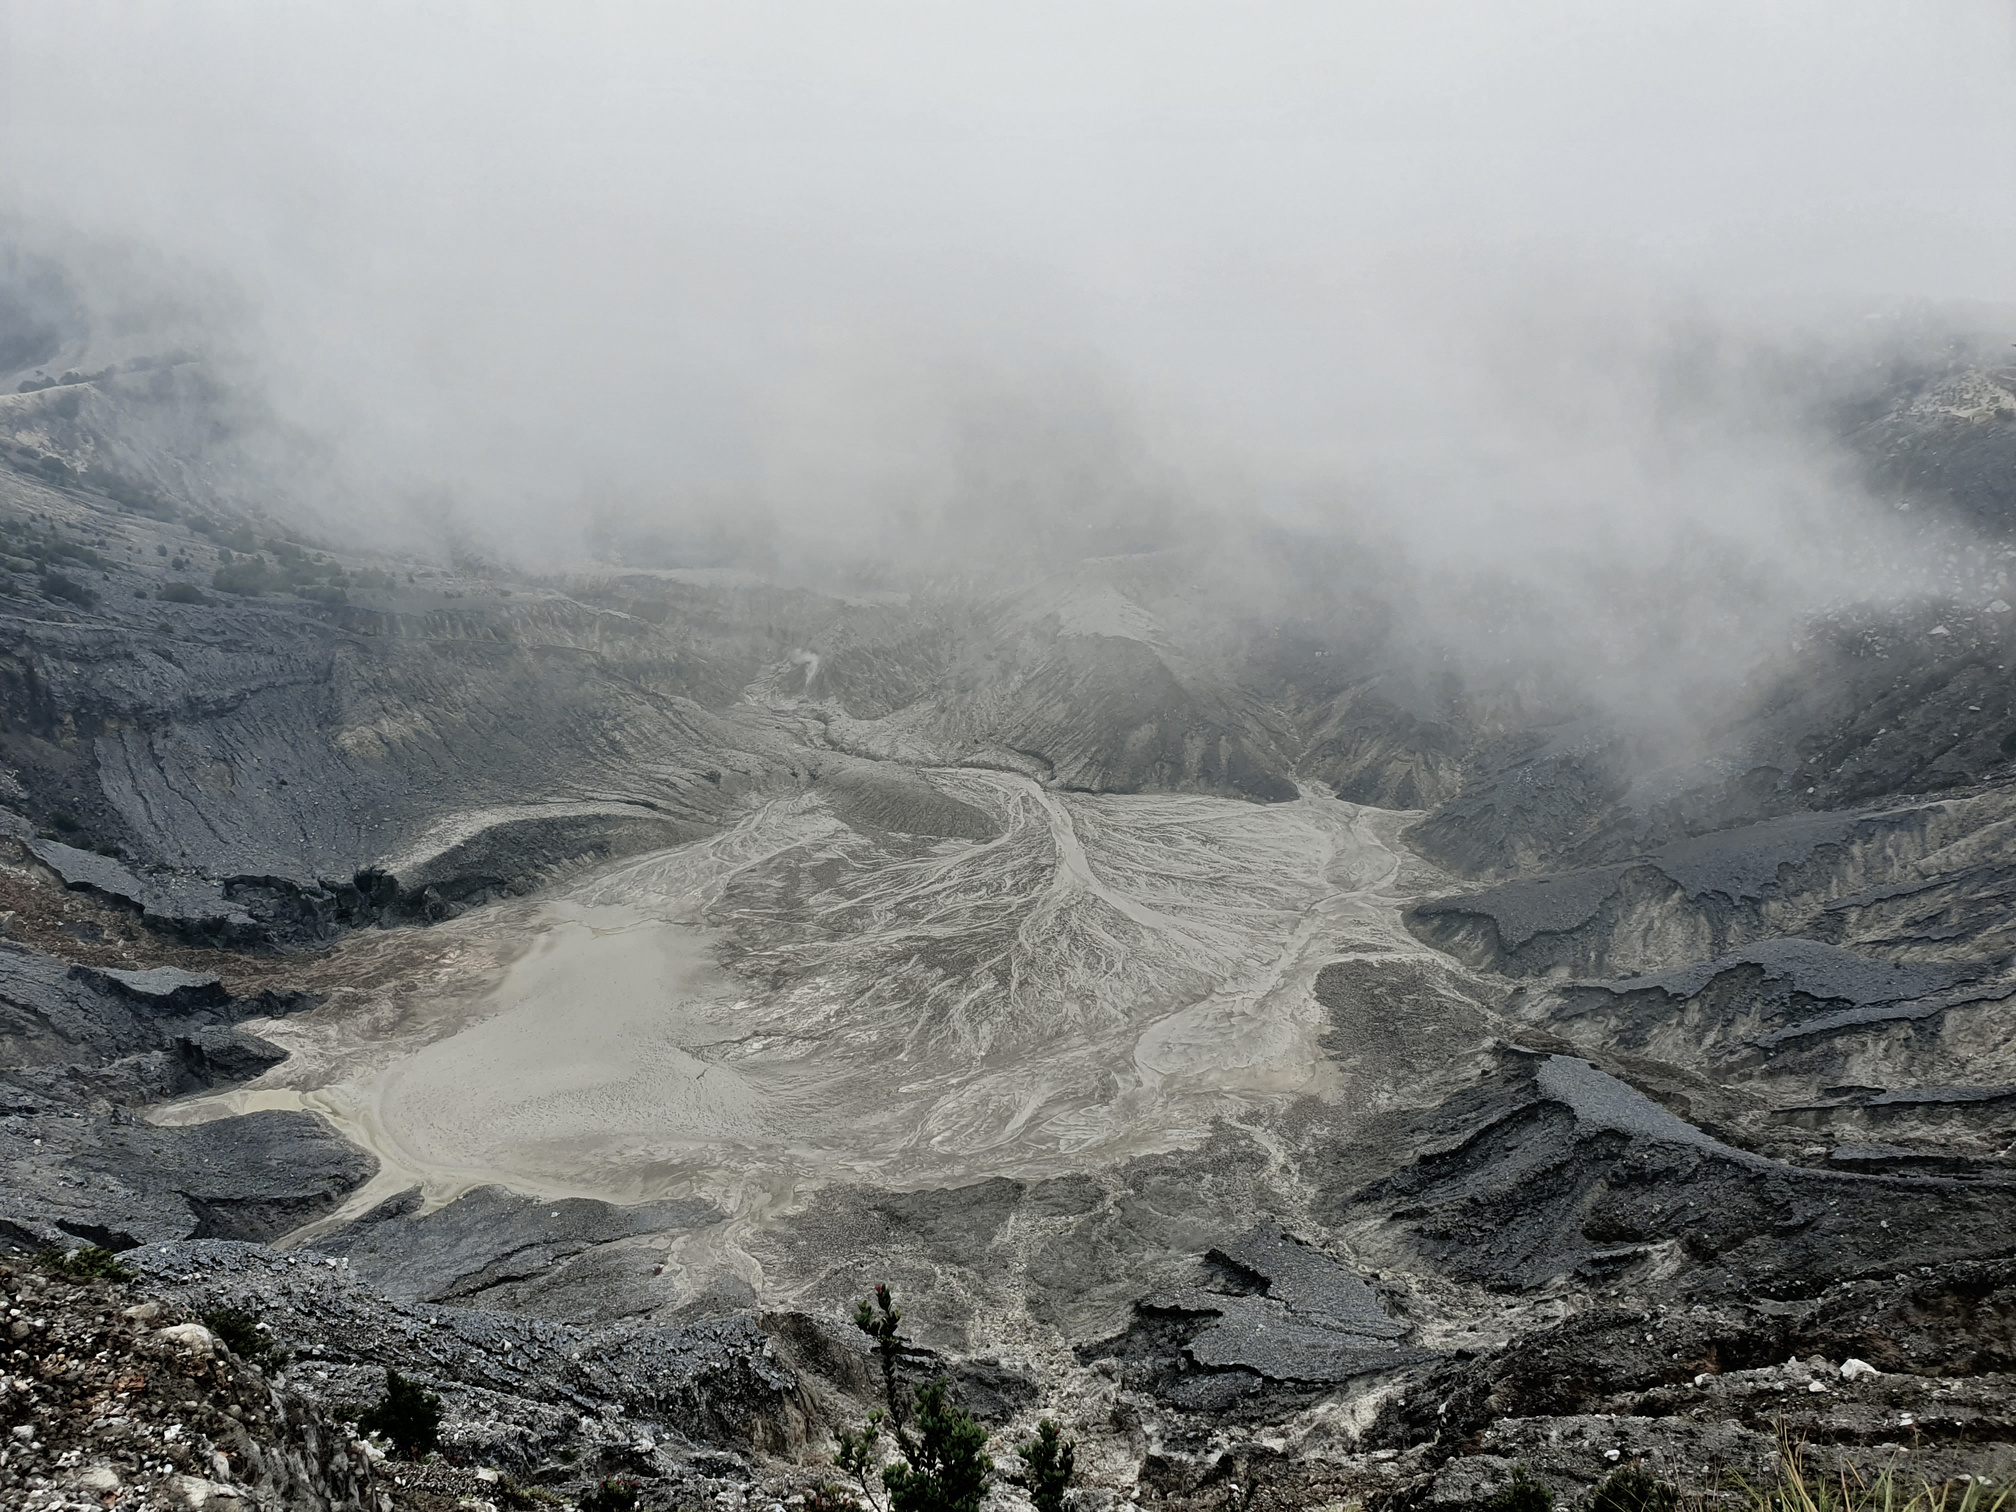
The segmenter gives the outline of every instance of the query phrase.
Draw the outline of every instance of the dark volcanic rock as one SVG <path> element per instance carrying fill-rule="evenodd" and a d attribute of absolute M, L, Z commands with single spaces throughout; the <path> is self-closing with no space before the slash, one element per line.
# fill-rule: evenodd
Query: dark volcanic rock
<path fill-rule="evenodd" d="M 306 995 L 266 992 L 238 998 L 229 997 L 216 977 L 171 967 L 137 970 L 71 965 L 36 952 L 0 943 L 0 1081 L 29 1068 L 61 1064 L 79 1068 L 72 1080 L 80 1087 L 90 1080 L 85 1071 L 123 1081 L 132 1077 L 110 1071 L 115 1062 L 151 1052 L 172 1051 L 200 1030 L 226 1028 L 244 1019 L 280 1015 L 309 1005 Z M 194 1074 L 148 1089 L 144 1095 L 159 1096 L 212 1083 Z M 131 1074 L 146 1076 L 129 1065 Z"/>
<path fill-rule="evenodd" d="M 1437 1266 L 1495 1287 L 1527 1288 L 1568 1272 L 1599 1279 L 1648 1265 L 1661 1246 L 1675 1247 L 1705 1271 L 1697 1283 L 1778 1295 L 1809 1295 L 1836 1281 L 1881 1270 L 2010 1253 L 2016 1228 L 2016 1181 L 1983 1187 L 1925 1178 L 1873 1177 L 1784 1165 L 1723 1144 L 1679 1119 L 1622 1082 L 1572 1057 L 1548 1056 L 1510 1069 L 1442 1105 L 1412 1139 L 1430 1148 L 1413 1165 L 1345 1197 L 1328 1216 L 1337 1223 L 1381 1213 L 1416 1253 Z"/>
<path fill-rule="evenodd" d="M 865 762 L 821 771 L 819 788 L 842 820 L 858 828 L 888 830 L 907 834 L 970 840 L 990 840 L 997 832 L 996 824 L 986 812 L 939 791 L 921 776 L 903 769 Z"/>
<path fill-rule="evenodd" d="M 143 879 L 112 859 L 50 840 L 32 839 L 23 842 L 27 850 L 72 889 L 86 890 L 138 912 L 150 926 L 179 937 L 211 943 L 246 945 L 262 941 L 267 934 L 251 916 L 215 886 L 179 877 Z"/>
<path fill-rule="evenodd" d="M 399 1194 L 351 1223 L 315 1240 L 318 1251 L 346 1257 L 359 1277 L 392 1296 L 425 1300 L 465 1299 L 549 1272 L 556 1264 L 593 1247 L 643 1235 L 686 1231 L 719 1221 L 723 1214 L 705 1201 L 654 1202 L 621 1207 L 583 1198 L 539 1200 L 514 1194 L 498 1186 L 485 1185 L 424 1216 L 416 1190 Z"/>
<path fill-rule="evenodd" d="M 268 1111 L 176 1129 L 74 1115 L 14 1115 L 0 1122 L 8 1217 L 43 1234 L 56 1230 L 116 1249 L 140 1242 L 202 1237 L 269 1241 L 328 1213 L 377 1171 L 377 1159 L 351 1145 L 315 1114 Z"/>
<path fill-rule="evenodd" d="M 504 1433 L 483 1448 L 526 1467 L 544 1446 L 526 1442 L 509 1418 L 531 1403 L 562 1410 L 557 1419 L 573 1425 L 608 1416 L 631 1420 L 622 1442 L 651 1439 L 792 1454 L 803 1445 L 813 1420 L 799 1382 L 755 1323 L 747 1317 L 713 1319 L 675 1328 L 624 1324 L 590 1329 L 512 1313 L 391 1300 L 358 1278 L 343 1260 L 308 1250 L 281 1256 L 256 1244 L 196 1243 L 148 1245 L 122 1256 L 156 1292 L 198 1311 L 233 1307 L 265 1322 L 277 1342 L 303 1355 L 294 1377 L 312 1397 L 339 1397 L 381 1380 L 384 1368 L 397 1369 L 442 1392 L 456 1413 Z M 533 1414 L 532 1423 L 553 1426 L 556 1419 Z"/>
<path fill-rule="evenodd" d="M 1290 1393 L 1399 1369 L 1434 1357 L 1401 1344 L 1411 1327 L 1388 1316 L 1372 1286 L 1330 1257 L 1268 1224 L 1210 1250 L 1195 1284 L 1152 1294 L 1138 1303 L 1133 1324 L 1118 1338 L 1080 1347 L 1081 1359 L 1120 1361 L 1126 1383 L 1190 1410 L 1221 1411 L 1287 1388 Z"/>
<path fill-rule="evenodd" d="M 103 991 L 132 1000 L 157 1013 L 223 1006 L 229 998 L 218 978 L 173 967 L 158 967 L 141 970 L 72 966 L 69 975 Z"/>

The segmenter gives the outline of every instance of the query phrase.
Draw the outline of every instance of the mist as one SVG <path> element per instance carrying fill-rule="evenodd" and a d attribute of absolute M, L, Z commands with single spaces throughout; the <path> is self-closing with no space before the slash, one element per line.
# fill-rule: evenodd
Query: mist
<path fill-rule="evenodd" d="M 607 560 L 744 565 L 807 581 L 857 568 L 1017 579 L 1092 556 L 1204 543 L 1229 562 L 1261 531 L 1291 531 L 1379 557 L 1423 635 L 1487 656 L 1554 656 L 1625 689 L 1736 675 L 1830 604 L 1942 591 L 1941 567 L 1885 500 L 1868 499 L 1825 424 L 1829 386 L 1961 305 L 2004 313 L 2016 299 L 2016 161 L 1989 146 L 2016 139 L 2016 24 L 2008 7 L 1459 5 L 1061 6 L 178 6 L 171 11 L 85 4 L 10 9 L 0 70 L 4 213 L 17 256 L 66 270 L 74 364 L 115 346 L 198 349 L 269 434 L 255 489 L 370 540 L 468 544 L 522 566 Z"/>

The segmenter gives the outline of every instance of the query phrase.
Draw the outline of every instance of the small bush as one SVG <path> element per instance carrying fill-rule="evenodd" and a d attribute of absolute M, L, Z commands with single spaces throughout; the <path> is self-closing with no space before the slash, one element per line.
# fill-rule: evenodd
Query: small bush
<path fill-rule="evenodd" d="M 157 592 L 157 599 L 167 602 L 192 605 L 209 605 L 212 601 L 193 585 L 185 582 L 172 581 L 163 585 Z"/>
<path fill-rule="evenodd" d="M 45 596 L 63 600 L 81 607 L 88 607 L 96 602 L 97 595 L 90 589 L 61 573 L 50 571 L 43 574 L 38 583 L 38 588 Z"/>
<path fill-rule="evenodd" d="M 582 1498 L 580 1505 L 581 1512 L 632 1512 L 638 1506 L 642 1491 L 642 1484 L 633 1478 L 623 1477 L 609 1477 L 600 1482 L 595 1489 Z"/>
<path fill-rule="evenodd" d="M 913 1394 L 899 1378 L 898 1364 L 906 1346 L 899 1329 L 903 1317 L 887 1284 L 877 1284 L 872 1300 L 860 1301 L 853 1322 L 874 1341 L 880 1359 L 888 1410 L 871 1413 L 862 1432 L 839 1432 L 835 1464 L 858 1481 L 871 1506 L 880 1509 L 872 1485 L 882 1427 L 887 1422 L 902 1460 L 881 1469 L 880 1478 L 888 1494 L 890 1512 L 977 1512 L 990 1487 L 993 1461 L 983 1452 L 988 1432 L 966 1412 L 947 1401 L 949 1383 L 941 1378 Z M 839 1508 L 851 1503 L 851 1493 L 834 1492 L 845 1499 L 831 1504 Z"/>
<path fill-rule="evenodd" d="M 898 1439 L 904 1434 L 909 1408 L 909 1391 L 898 1378 L 898 1366 L 904 1346 L 899 1330 L 903 1314 L 895 1305 L 892 1292 L 886 1284 L 876 1284 L 873 1302 L 864 1299 L 857 1304 L 853 1325 L 875 1342 L 883 1378 L 888 1412 Z"/>
<path fill-rule="evenodd" d="M 66 811 L 57 810 L 50 813 L 48 822 L 51 828 L 62 834 L 72 834 L 81 829 L 81 824 L 77 819 Z"/>
<path fill-rule="evenodd" d="M 1486 1504 L 1488 1512 L 1552 1512 L 1554 1500 L 1552 1491 L 1543 1483 L 1531 1477 L 1523 1466 L 1515 1466 L 1511 1481 L 1497 1492 Z"/>
<path fill-rule="evenodd" d="M 93 468 L 84 475 L 86 483 L 97 488 L 111 499 L 129 509 L 163 521 L 173 520 L 177 514 L 176 506 L 149 487 Z"/>
<path fill-rule="evenodd" d="M 86 1246 L 66 1251 L 48 1251 L 37 1258 L 42 1270 L 74 1280 L 96 1280 L 119 1282 L 134 1280 L 137 1274 L 120 1263 L 113 1252 L 98 1246 Z"/>
<path fill-rule="evenodd" d="M 377 1404 L 359 1415 L 358 1426 L 362 1432 L 383 1437 L 408 1458 L 418 1460 L 438 1445 L 442 1408 L 440 1398 L 388 1368 L 385 1393 Z"/>
<path fill-rule="evenodd" d="M 248 1362 L 266 1370 L 279 1369 L 289 1358 L 287 1352 L 277 1347 L 269 1335 L 260 1329 L 254 1316 L 240 1310 L 225 1309 L 203 1315 L 203 1322 L 230 1350 Z"/>
<path fill-rule="evenodd" d="M 983 1451 L 988 1432 L 967 1413 L 946 1401 L 948 1383 L 941 1378 L 918 1390 L 915 1400 L 916 1433 L 900 1436 L 906 1461 L 884 1468 L 882 1479 L 889 1492 L 892 1512 L 978 1512 L 989 1488 L 993 1462 Z"/>
<path fill-rule="evenodd" d="M 1036 1440 L 1017 1447 L 1016 1452 L 1026 1468 L 1024 1480 L 1035 1512 L 1064 1512 L 1066 1497 L 1075 1474 L 1075 1442 L 1062 1440 L 1055 1423 L 1047 1418 L 1039 1421 Z"/>
<path fill-rule="evenodd" d="M 221 566 L 213 573 L 212 586 L 219 591 L 241 596 L 257 596 L 280 587 L 281 580 L 271 573 L 264 560 L 255 556 L 232 560 L 227 565 Z"/>

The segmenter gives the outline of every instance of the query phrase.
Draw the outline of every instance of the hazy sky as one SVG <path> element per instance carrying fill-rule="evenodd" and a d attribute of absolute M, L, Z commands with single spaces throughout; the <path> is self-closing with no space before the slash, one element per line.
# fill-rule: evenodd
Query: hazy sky
<path fill-rule="evenodd" d="M 1022 502 L 1065 515 L 1117 499 L 1185 498 L 1222 511 L 1363 508 L 1488 555 L 1508 539 L 1646 516 L 1752 530 L 1760 474 L 1775 497 L 1821 480 L 1792 442 L 1741 439 L 1676 469 L 1656 364 L 1681 326 L 1902 297 L 2016 302 L 2016 23 L 2003 3 L 1560 4 L 880 4 L 142 4 L 0 0 L 0 203 L 33 238 L 76 234 L 132 248 L 166 286 L 230 295 L 231 335 L 286 413 L 332 439 L 347 481 L 393 512 L 439 499 L 542 550 L 567 550 L 596 506 L 676 521 L 710 511 L 765 515 L 800 539 L 951 519 L 980 532 Z"/>

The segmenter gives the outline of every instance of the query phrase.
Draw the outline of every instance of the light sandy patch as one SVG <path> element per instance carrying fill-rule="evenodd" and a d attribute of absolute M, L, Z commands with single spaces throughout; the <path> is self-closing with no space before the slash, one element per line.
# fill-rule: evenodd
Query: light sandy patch
<path fill-rule="evenodd" d="M 985 841 L 893 842 L 851 830 L 814 793 L 768 804 L 711 840 L 613 865 L 543 905 L 514 905 L 354 947 L 382 978 L 424 977 L 435 992 L 391 991 L 262 1028 L 297 1053 L 251 1087 L 166 1109 L 163 1120 L 185 1121 L 283 1105 L 317 1109 L 381 1158 L 385 1171 L 345 1212 L 417 1183 L 432 1203 L 492 1180 L 537 1195 L 583 1195 L 623 1201 L 692 1194 L 750 1221 L 833 1179 L 931 1187 L 995 1175 L 1044 1176 L 1194 1141 L 1213 1123 L 1327 1087 L 1313 977 L 1323 964 L 1355 948 L 1427 955 L 1400 927 L 1396 830 L 1408 816 L 1358 808 L 1318 793 L 1269 807 L 1203 797 L 1063 795 L 1010 772 L 937 771 L 932 780 L 995 817 L 1000 833 Z M 477 983 L 459 994 L 429 948 Z"/>

